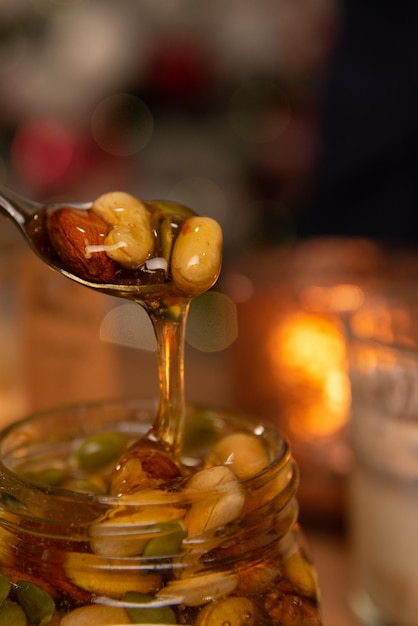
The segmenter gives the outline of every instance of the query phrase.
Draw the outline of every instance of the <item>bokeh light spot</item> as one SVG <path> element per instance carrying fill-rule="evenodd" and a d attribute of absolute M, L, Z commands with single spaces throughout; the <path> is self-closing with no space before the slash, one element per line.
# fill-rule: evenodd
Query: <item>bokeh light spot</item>
<path fill-rule="evenodd" d="M 231 299 L 236 303 L 243 303 L 251 299 L 255 291 L 255 287 L 251 279 L 245 275 L 240 273 L 229 273 L 223 281 L 224 289 Z"/>
<path fill-rule="evenodd" d="M 226 196 L 219 185 L 210 179 L 203 177 L 191 177 L 180 180 L 170 191 L 168 197 L 172 198 L 178 202 L 188 206 L 199 214 L 209 216 L 218 221 L 222 224 L 228 211 L 228 204 Z"/>
<path fill-rule="evenodd" d="M 133 303 L 128 303 L 113 308 L 104 318 L 100 326 L 100 339 L 106 342 L 143 350 L 151 351 L 155 351 L 156 347 L 156 341 L 151 322 L 145 310 L 138 305 Z"/>
<path fill-rule="evenodd" d="M 130 94 L 119 93 L 107 97 L 100 102 L 94 111 L 91 120 L 91 129 L 93 137 L 102 150 L 115 156 L 130 156 L 142 150 L 150 141 L 154 131 L 154 119 L 147 105 L 139 98 Z"/>
<path fill-rule="evenodd" d="M 247 142 L 260 144 L 274 141 L 283 133 L 289 122 L 291 114 L 290 101 L 283 89 L 271 81 L 255 80 L 247 83 L 237 89 L 230 99 L 228 110 L 229 121 L 235 133 Z"/>
<path fill-rule="evenodd" d="M 35 120 L 23 124 L 18 130 L 13 140 L 11 150 L 12 161 L 15 168 L 29 183 L 39 186 L 52 184 L 61 179 L 69 170 L 75 157 L 76 145 L 72 132 L 63 125 L 57 122 L 49 120 Z"/>
<path fill-rule="evenodd" d="M 238 326 L 236 306 L 232 299 L 222 293 L 215 291 L 209 291 L 194 298 L 191 304 L 186 331 L 186 341 L 194 348 L 203 352 L 219 352 L 229 347 L 236 339 L 238 335 Z"/>

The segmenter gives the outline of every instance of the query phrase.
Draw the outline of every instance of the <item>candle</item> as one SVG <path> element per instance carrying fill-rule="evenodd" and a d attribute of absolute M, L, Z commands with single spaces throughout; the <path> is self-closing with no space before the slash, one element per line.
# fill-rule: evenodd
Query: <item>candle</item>
<path fill-rule="evenodd" d="M 351 398 L 344 319 L 347 313 L 360 309 L 367 293 L 391 282 L 396 282 L 398 276 L 411 269 L 407 254 L 398 256 L 372 241 L 332 238 L 310 240 L 291 247 L 279 246 L 250 252 L 237 262 L 228 274 L 225 289 L 237 303 L 239 335 L 234 347 L 233 373 L 236 403 L 245 410 L 261 415 L 276 425 L 289 438 L 302 475 L 300 494 L 301 512 L 309 521 L 334 524 L 343 521 L 346 502 L 346 478 L 351 466 L 352 456 L 347 436 Z"/>

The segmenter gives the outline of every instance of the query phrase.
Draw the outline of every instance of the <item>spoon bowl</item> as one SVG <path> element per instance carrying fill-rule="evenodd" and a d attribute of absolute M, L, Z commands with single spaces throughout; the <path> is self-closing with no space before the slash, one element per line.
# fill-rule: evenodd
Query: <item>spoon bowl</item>
<path fill-rule="evenodd" d="M 40 224 L 45 221 L 46 212 L 57 210 L 62 208 L 78 210 L 89 210 L 93 203 L 89 202 L 70 203 L 66 202 L 60 202 L 44 204 L 22 197 L 4 186 L 0 186 L 0 213 L 13 222 L 20 231 L 35 254 L 49 267 L 66 277 L 86 287 L 111 295 L 121 297 L 140 302 L 153 300 L 160 297 L 169 289 L 161 284 L 139 284 L 139 280 L 110 282 L 96 282 L 88 279 L 71 271 L 61 262 L 59 257 L 51 252 L 44 242 L 48 238 L 46 226 Z M 35 236 L 35 231 L 39 233 Z"/>
<path fill-rule="evenodd" d="M 190 209 L 173 202 L 155 200 L 146 203 L 123 192 L 115 192 L 102 195 L 92 203 L 60 203 L 42 204 L 21 197 L 9 190 L 0 187 L 0 212 L 15 223 L 33 250 L 44 263 L 66 277 L 86 287 L 115 296 L 126 298 L 139 304 L 147 311 L 153 326 L 157 343 L 160 404 L 156 420 L 146 438 L 159 445 L 175 459 L 180 459 L 184 416 L 184 383 L 183 374 L 185 325 L 191 300 L 196 295 L 208 290 L 215 282 L 220 272 L 222 237 L 220 226 L 212 219 L 198 216 Z"/>
<path fill-rule="evenodd" d="M 184 385 L 181 364 L 183 357 L 183 337 L 189 303 L 189 299 L 179 299 L 180 306 L 174 307 L 164 300 L 173 288 L 169 284 L 153 284 L 141 285 L 135 278 L 135 271 L 132 284 L 99 282 L 93 282 L 69 270 L 62 262 L 58 254 L 54 254 L 50 242 L 47 225 L 47 213 L 61 209 L 89 210 L 93 203 L 53 203 L 45 205 L 22 197 L 3 187 L 0 187 L 0 213 L 14 222 L 34 252 L 46 265 L 66 277 L 84 286 L 110 295 L 127 298 L 144 307 L 150 317 L 155 333 L 159 358 L 160 404 L 153 426 L 145 437 L 141 437 L 138 443 L 155 442 L 171 452 L 176 459 L 180 454 L 184 412 Z M 126 462 L 128 463 L 133 453 L 127 456 Z"/>

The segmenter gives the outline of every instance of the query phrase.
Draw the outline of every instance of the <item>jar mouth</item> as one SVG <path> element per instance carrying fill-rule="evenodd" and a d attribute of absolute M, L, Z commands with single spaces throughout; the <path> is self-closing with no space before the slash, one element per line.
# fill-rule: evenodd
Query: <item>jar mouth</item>
<path fill-rule="evenodd" d="M 19 471 L 23 463 L 31 463 L 33 459 L 46 458 L 52 453 L 56 456 L 73 454 L 77 442 L 97 432 L 118 432 L 135 439 L 145 435 L 148 431 L 158 407 L 157 400 L 118 399 L 111 401 L 101 401 L 75 404 L 32 414 L 8 426 L 0 432 L 0 474 L 2 479 L 0 487 L 0 505 L 7 510 L 26 512 L 52 509 L 49 514 L 58 513 L 61 506 L 73 506 L 76 517 L 84 507 L 96 515 L 98 511 L 113 507 L 125 507 L 175 505 L 179 498 L 179 492 L 173 491 L 145 490 L 136 494 L 122 495 L 88 492 L 52 484 L 43 484 Z M 206 452 L 205 429 L 212 428 L 211 438 L 215 440 L 226 433 L 241 432 L 251 434 L 262 439 L 268 450 L 269 464 L 256 474 L 238 480 L 248 489 L 258 489 L 289 464 L 291 454 L 288 442 L 271 426 L 240 412 L 222 409 L 191 406 L 187 408 L 187 416 L 204 416 L 206 420 L 202 433 L 197 429 L 198 438 L 194 447 L 189 443 L 184 452 L 184 462 L 191 467 L 198 465 Z M 210 492 L 213 497 L 219 496 L 229 488 L 220 484 Z M 208 497 L 208 493 L 194 493 L 187 497 L 195 499 Z"/>

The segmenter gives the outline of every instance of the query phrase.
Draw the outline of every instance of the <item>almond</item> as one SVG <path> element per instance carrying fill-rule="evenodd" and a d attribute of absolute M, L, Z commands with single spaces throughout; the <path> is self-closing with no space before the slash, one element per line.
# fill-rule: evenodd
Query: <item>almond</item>
<path fill-rule="evenodd" d="M 168 454 L 163 451 L 154 443 L 142 440 L 139 440 L 132 445 L 121 457 L 111 476 L 109 492 L 114 495 L 129 494 L 136 493 L 143 490 L 167 487 L 182 475 L 177 465 L 171 459 Z"/>
<path fill-rule="evenodd" d="M 91 253 L 87 252 L 87 246 L 102 246 L 108 233 L 108 227 L 102 219 L 90 211 L 67 208 L 62 208 L 49 213 L 47 217 L 47 228 L 52 246 L 62 262 L 64 267 L 83 279 L 99 282 L 109 283 L 114 280 L 116 268 L 114 261 L 110 259 L 104 250 Z"/>

